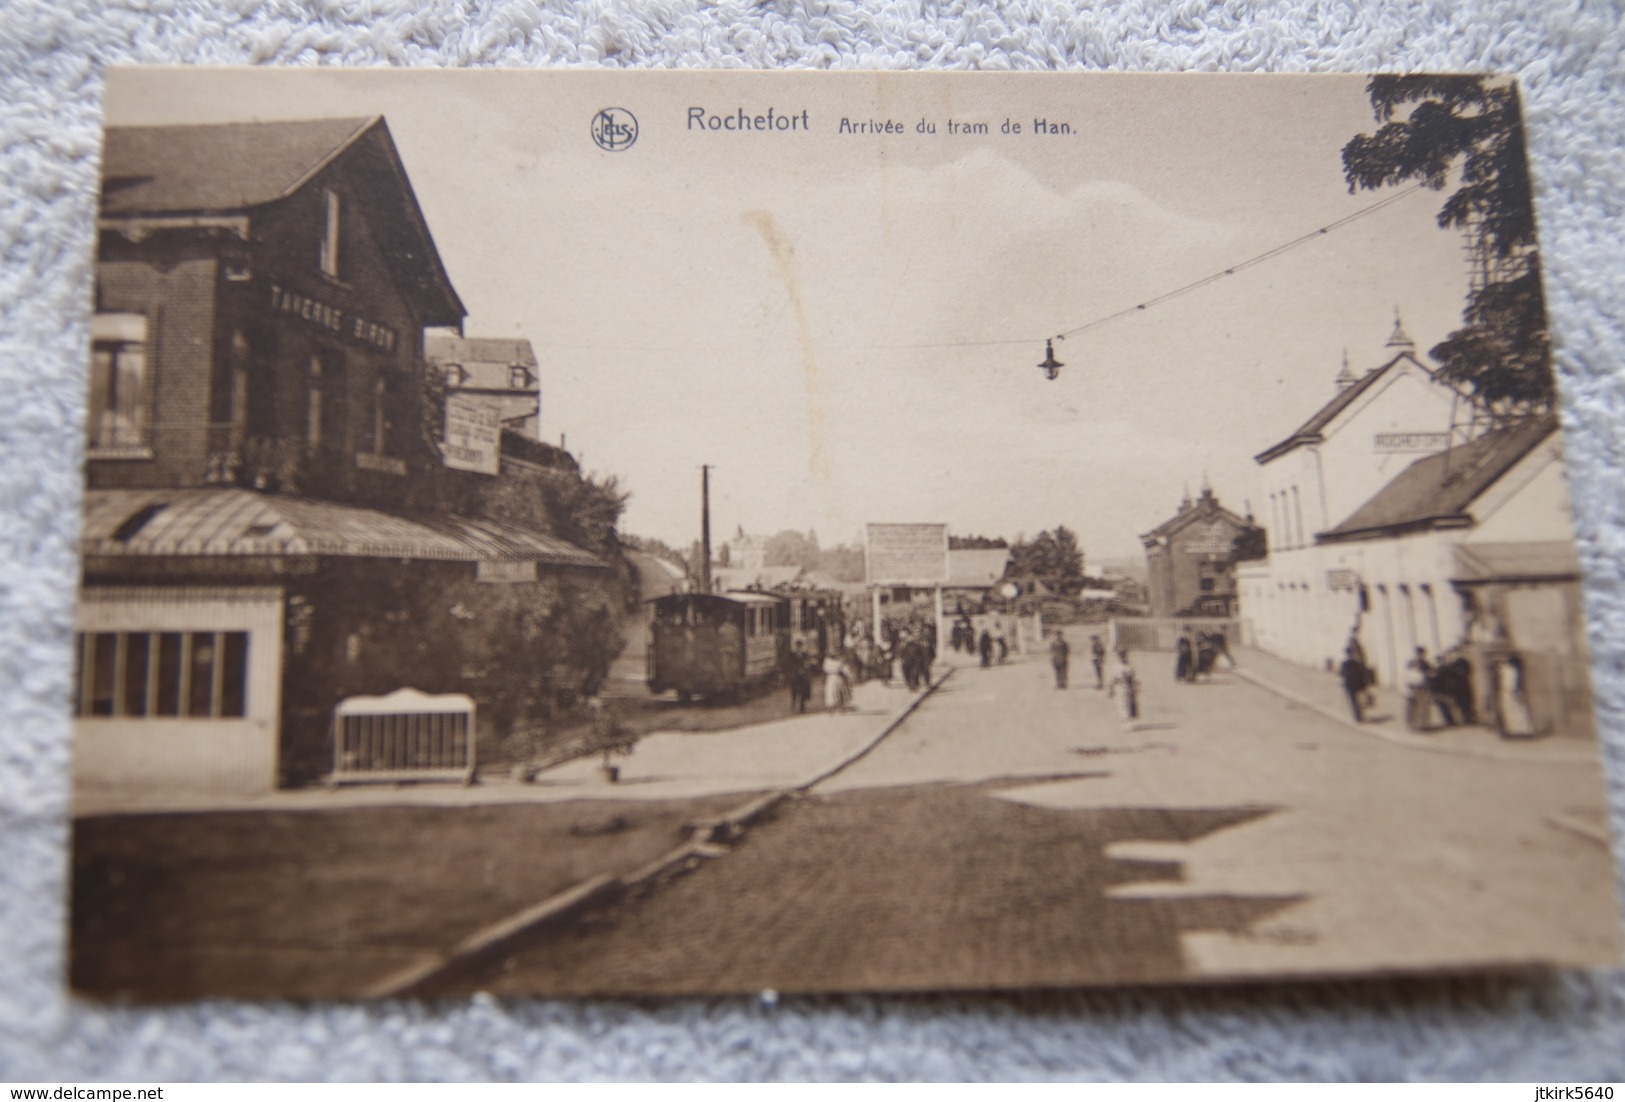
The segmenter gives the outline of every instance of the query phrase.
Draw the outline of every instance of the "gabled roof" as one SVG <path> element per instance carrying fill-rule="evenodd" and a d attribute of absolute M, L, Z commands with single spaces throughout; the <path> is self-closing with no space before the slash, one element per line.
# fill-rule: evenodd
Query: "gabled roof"
<path fill-rule="evenodd" d="M 527 339 L 489 338 L 465 338 L 439 333 L 426 335 L 424 348 L 426 360 L 438 369 L 445 370 L 456 364 L 459 378 L 447 382 L 453 389 L 497 391 L 522 397 L 536 395 L 538 380 L 538 363 L 530 343 Z M 511 370 L 515 367 L 524 368 L 524 385 L 512 386 Z"/>
<path fill-rule="evenodd" d="M 441 333 L 432 333 L 425 336 L 425 358 L 433 364 L 459 363 L 464 365 L 479 364 L 536 367 L 537 361 L 530 342 L 522 338 L 463 337 Z"/>
<path fill-rule="evenodd" d="M 1318 543 L 1375 538 L 1434 527 L 1464 527 L 1473 523 L 1467 507 L 1511 468 L 1557 430 L 1556 414 L 1546 413 L 1487 433 L 1475 440 L 1417 460 L 1399 474 L 1339 525 L 1317 536 Z"/>
<path fill-rule="evenodd" d="M 81 549 L 85 556 L 147 557 L 324 556 L 421 559 L 449 561 L 528 561 L 557 566 L 603 567 L 598 557 L 562 539 L 505 523 L 447 515 L 411 518 L 330 502 L 261 493 L 239 488 L 214 487 L 167 490 L 94 490 L 86 493 Z"/>
<path fill-rule="evenodd" d="M 104 140 L 102 212 L 106 215 L 180 213 L 218 213 L 238 211 L 286 198 L 381 119 L 376 117 L 197 125 L 108 127 Z"/>
<path fill-rule="evenodd" d="M 944 585 L 949 587 L 984 588 L 993 586 L 1004 576 L 1011 554 L 1009 547 L 986 549 L 949 549 L 948 554 L 948 575 Z"/>
<path fill-rule="evenodd" d="M 1369 371 L 1337 395 L 1286 438 L 1255 456 L 1255 461 L 1262 465 L 1301 445 L 1321 442 L 1327 426 L 1341 413 L 1354 403 L 1400 362 L 1408 361 L 1424 372 L 1431 379 L 1434 373 L 1410 352 L 1402 351 L 1384 364 Z"/>
<path fill-rule="evenodd" d="M 1221 506 L 1210 490 L 1205 490 L 1197 500 L 1179 511 L 1176 515 L 1140 537 L 1143 542 L 1149 543 L 1163 537 L 1168 537 L 1199 521 L 1225 520 L 1241 529 L 1254 527 L 1251 521 Z"/>
<path fill-rule="evenodd" d="M 459 327 L 467 313 L 445 270 L 384 118 L 378 117 L 107 128 L 104 134 L 101 209 L 104 226 L 138 225 L 145 222 L 241 215 L 294 195 L 324 169 L 349 151 L 372 142 L 383 158 L 382 177 L 373 176 L 375 203 L 394 202 L 395 218 L 375 219 L 373 229 L 401 284 L 416 290 L 425 306 L 424 324 Z"/>

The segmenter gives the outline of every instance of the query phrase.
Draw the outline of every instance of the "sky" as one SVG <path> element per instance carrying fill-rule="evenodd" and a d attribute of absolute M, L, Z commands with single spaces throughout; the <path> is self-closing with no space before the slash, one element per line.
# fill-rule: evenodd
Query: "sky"
<path fill-rule="evenodd" d="M 1423 354 L 1459 324 L 1466 277 L 1460 234 L 1436 226 L 1443 194 L 1420 190 L 1273 259 L 1141 312 L 1133 307 L 1366 208 L 1396 192 L 1350 194 L 1341 172 L 1341 145 L 1375 126 L 1360 75 L 1212 75 L 166 69 L 113 71 L 106 106 L 109 125 L 384 115 L 449 275 L 469 311 L 466 334 L 530 339 L 542 368 L 542 437 L 564 440 L 591 473 L 616 476 L 632 494 L 621 528 L 684 548 L 700 534 L 700 464 L 711 464 L 713 532 L 815 530 L 825 545 L 855 540 L 866 522 L 946 522 L 954 533 L 1017 537 L 1066 524 L 1093 560 L 1139 556 L 1140 540 L 1206 479 L 1227 507 L 1258 506 L 1255 454 L 1286 436 L 1331 397 L 1345 350 L 1357 373 L 1385 361 L 1396 308 Z M 640 129 L 630 148 L 606 152 L 591 140 L 591 119 L 605 106 L 631 112 Z M 788 130 L 711 129 L 693 119 L 758 117 L 769 109 L 807 123 Z M 1044 339 L 1127 309 L 1132 313 L 1056 342 L 1060 378 L 1043 378 Z M 948 133 L 948 121 L 987 124 L 987 133 Z M 860 123 L 893 121 L 902 133 L 870 133 Z M 1034 134 L 1037 118 L 1070 132 Z"/>

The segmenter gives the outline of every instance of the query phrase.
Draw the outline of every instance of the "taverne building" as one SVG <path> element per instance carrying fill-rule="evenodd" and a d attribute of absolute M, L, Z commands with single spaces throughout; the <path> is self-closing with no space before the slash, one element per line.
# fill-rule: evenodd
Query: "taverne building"
<path fill-rule="evenodd" d="M 195 787 L 247 793 L 318 778 L 333 768 L 332 713 L 340 699 L 409 687 L 429 693 L 471 692 L 481 710 L 482 738 L 517 720 L 525 705 L 498 674 L 502 658 L 478 650 L 520 621 L 593 615 L 609 602 L 604 560 L 561 531 L 544 505 L 548 486 L 580 477 L 568 457 L 510 433 L 492 444 L 491 475 L 445 469 L 435 436 L 441 412 L 425 399 L 424 327 L 460 327 L 466 311 L 449 279 L 384 119 L 369 118 L 108 129 L 106 136 L 92 337 L 77 695 L 76 784 L 95 788 Z M 566 658 L 553 658 L 529 679 L 545 683 Z"/>

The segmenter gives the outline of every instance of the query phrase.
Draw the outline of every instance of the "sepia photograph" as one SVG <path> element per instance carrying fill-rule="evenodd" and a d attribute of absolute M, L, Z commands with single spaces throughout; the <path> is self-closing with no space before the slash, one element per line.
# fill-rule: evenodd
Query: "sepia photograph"
<path fill-rule="evenodd" d="M 1005 990 L 1618 966 L 1623 938 L 1519 84 L 1499 74 L 1299 75 L 114 68 L 108 74 L 89 322 L 82 569 L 74 648 L 69 985 L 92 999 L 612 996 Z"/>

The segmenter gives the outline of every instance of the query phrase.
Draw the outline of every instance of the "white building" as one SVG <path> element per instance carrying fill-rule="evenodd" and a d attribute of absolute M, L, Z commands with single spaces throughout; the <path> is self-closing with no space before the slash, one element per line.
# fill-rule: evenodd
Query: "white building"
<path fill-rule="evenodd" d="M 1397 317 L 1384 362 L 1356 377 L 1345 358 L 1332 399 L 1290 434 L 1255 457 L 1261 468 L 1260 516 L 1255 519 L 1268 530 L 1268 558 L 1237 568 L 1237 584 L 1244 639 L 1260 648 L 1302 664 L 1319 666 L 1338 659 L 1353 623 L 1358 590 L 1346 575 L 1331 575 L 1317 536 L 1339 524 L 1419 457 L 1442 452 L 1448 445 L 1458 396 L 1420 360 Z"/>
<path fill-rule="evenodd" d="M 1391 686 L 1400 683 L 1404 665 L 1419 646 L 1432 657 L 1467 642 L 1472 614 L 1465 586 L 1513 580 L 1467 568 L 1466 562 L 1500 563 L 1509 547 L 1555 550 L 1555 558 L 1573 561 L 1572 520 L 1556 415 L 1548 414 L 1491 431 L 1470 442 L 1416 461 L 1340 524 L 1318 536 L 1322 567 L 1329 578 L 1343 580 L 1347 587 L 1318 594 L 1334 625 L 1342 612 L 1343 637 L 1326 640 L 1339 658 L 1349 627 L 1359 615 L 1367 660 Z M 1534 640 L 1513 638 L 1509 642 L 1528 646 Z M 1577 580 L 1577 563 L 1567 581 Z"/>

